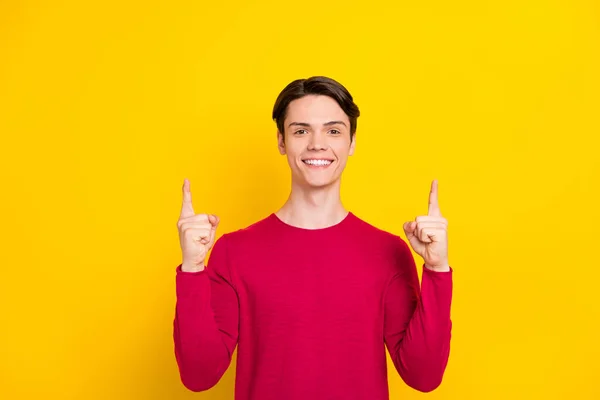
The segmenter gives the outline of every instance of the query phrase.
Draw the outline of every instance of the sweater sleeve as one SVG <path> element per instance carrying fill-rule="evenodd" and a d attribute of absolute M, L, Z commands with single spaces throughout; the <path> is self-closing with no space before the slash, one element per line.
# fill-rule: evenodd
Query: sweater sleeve
<path fill-rule="evenodd" d="M 231 363 L 232 355 L 238 340 L 239 305 L 237 293 L 232 283 L 231 269 L 228 265 L 226 235 L 224 235 L 215 242 L 206 269 L 198 272 L 185 272 L 181 270 L 181 263 L 176 269 L 176 302 L 173 334 L 175 355 L 179 370 L 181 380 L 185 387 L 193 391 L 204 391 L 216 385 Z"/>
<path fill-rule="evenodd" d="M 450 317 L 452 293 L 452 268 L 446 272 L 436 272 L 423 267 L 421 287 L 420 288 L 415 261 L 406 242 L 399 237 L 400 241 L 395 253 L 396 265 L 395 273 L 388 286 L 385 295 L 384 339 L 395 367 L 404 382 L 411 387 L 422 392 L 429 392 L 437 388 L 441 383 L 449 358 L 452 322 Z"/>

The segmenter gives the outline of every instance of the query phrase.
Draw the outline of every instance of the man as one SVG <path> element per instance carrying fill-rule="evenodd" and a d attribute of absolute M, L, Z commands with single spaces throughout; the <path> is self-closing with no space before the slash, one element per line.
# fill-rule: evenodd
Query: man
<path fill-rule="evenodd" d="M 424 259 L 421 287 L 415 262 L 407 242 L 397 236 L 374 227 L 344 208 L 340 198 L 340 181 L 347 159 L 354 152 L 356 127 L 359 111 L 350 94 L 341 84 L 324 76 L 293 81 L 279 95 L 273 111 L 280 153 L 287 156 L 292 178 L 289 198 L 279 210 L 249 226 L 223 235 L 215 242 L 218 217 L 210 214 L 194 214 L 189 181 L 184 179 L 183 202 L 178 226 L 183 260 L 176 270 L 176 311 L 174 323 L 175 354 L 183 384 L 192 391 L 203 391 L 215 386 L 229 366 L 234 348 L 238 348 L 235 391 L 236 400 L 355 399 L 381 400 L 389 398 L 386 357 L 386 346 L 401 378 L 415 390 L 430 392 L 440 385 L 449 357 L 451 325 L 452 270 L 448 264 L 447 221 L 441 216 L 437 196 L 437 181 L 432 181 L 428 214 L 403 225 L 411 248 Z M 205 256 L 214 244 L 210 259 L 205 267 Z"/>

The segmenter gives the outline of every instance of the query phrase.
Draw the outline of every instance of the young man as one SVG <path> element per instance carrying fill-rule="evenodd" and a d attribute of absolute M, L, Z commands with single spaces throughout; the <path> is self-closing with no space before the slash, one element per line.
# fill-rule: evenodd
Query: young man
<path fill-rule="evenodd" d="M 415 263 L 407 243 L 398 236 L 372 226 L 344 208 L 340 198 L 340 181 L 348 156 L 354 152 L 356 127 L 359 110 L 350 94 L 341 84 L 324 76 L 293 81 L 281 93 L 275 103 L 273 118 L 277 122 L 278 151 L 287 156 L 292 178 L 289 198 L 279 210 L 243 229 L 224 234 L 215 242 L 218 217 L 210 214 L 194 214 L 189 180 L 183 180 L 183 203 L 178 226 L 183 260 L 176 270 L 176 311 L 174 323 L 175 354 L 183 384 L 192 391 L 205 391 L 218 382 L 230 364 L 234 348 L 238 347 L 235 392 L 236 400 L 356 399 L 387 400 L 389 395 L 387 378 L 386 347 L 401 378 L 415 390 L 430 392 L 440 385 L 449 357 L 451 325 L 452 270 L 448 264 L 447 221 L 441 216 L 437 198 L 437 181 L 432 182 L 428 214 L 403 225 L 411 248 L 424 259 L 421 287 Z M 214 244 L 210 259 L 205 268 L 205 256 Z"/>

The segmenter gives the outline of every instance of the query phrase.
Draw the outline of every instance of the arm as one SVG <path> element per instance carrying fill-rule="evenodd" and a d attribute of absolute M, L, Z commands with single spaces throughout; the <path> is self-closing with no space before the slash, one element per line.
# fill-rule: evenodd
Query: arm
<path fill-rule="evenodd" d="M 233 352 L 237 344 L 238 336 L 239 305 L 237 294 L 232 284 L 232 280 L 227 258 L 226 234 L 214 243 L 208 266 L 200 272 L 183 272 L 180 264 L 176 270 L 176 310 L 174 322 L 174 347 L 181 380 L 185 387 L 193 391 L 203 391 L 215 386 L 230 365 Z"/>
<path fill-rule="evenodd" d="M 435 389 L 441 384 L 449 357 L 452 322 L 450 316 L 452 292 L 452 269 L 447 272 L 437 272 L 423 267 L 422 282 L 420 289 L 415 261 L 406 242 L 399 238 L 399 242 L 396 252 L 396 268 L 395 273 L 388 285 L 385 295 L 384 339 L 396 369 L 405 383 L 414 389 L 424 392 L 429 392 Z"/>

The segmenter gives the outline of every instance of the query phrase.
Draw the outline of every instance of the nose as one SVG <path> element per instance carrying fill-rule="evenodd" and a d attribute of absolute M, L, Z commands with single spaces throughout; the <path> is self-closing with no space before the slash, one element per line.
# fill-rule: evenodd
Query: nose
<path fill-rule="evenodd" d="M 316 132 L 311 135 L 310 136 L 308 147 L 309 150 L 323 150 L 327 148 L 325 136 L 321 133 L 320 132 Z"/>

